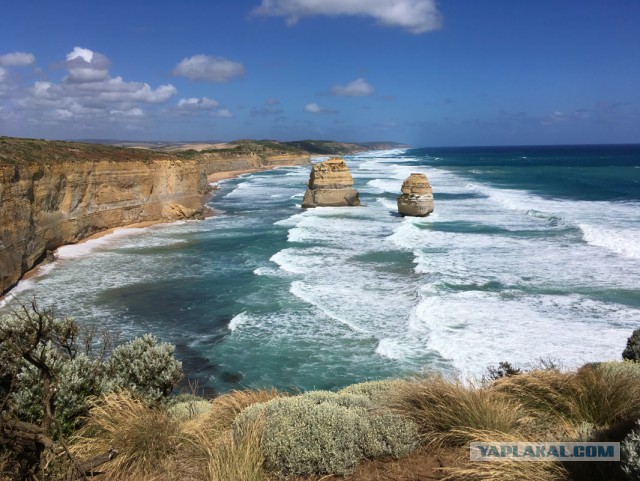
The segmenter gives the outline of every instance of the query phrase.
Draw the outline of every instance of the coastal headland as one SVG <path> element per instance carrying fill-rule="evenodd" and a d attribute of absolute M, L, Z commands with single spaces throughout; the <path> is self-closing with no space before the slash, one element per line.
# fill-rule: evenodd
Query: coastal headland
<path fill-rule="evenodd" d="M 311 155 L 347 154 L 367 150 L 400 147 L 393 143 L 355 144 L 324 141 L 286 142 L 242 140 L 229 143 L 143 143 L 123 142 L 97 143 L 54 141 L 0 137 L 0 295 L 7 293 L 26 273 L 48 257 L 52 251 L 63 245 L 76 243 L 112 228 L 160 222 L 203 218 L 206 214 L 204 203 L 211 190 L 209 183 L 246 173 L 286 166 L 310 164 Z"/>

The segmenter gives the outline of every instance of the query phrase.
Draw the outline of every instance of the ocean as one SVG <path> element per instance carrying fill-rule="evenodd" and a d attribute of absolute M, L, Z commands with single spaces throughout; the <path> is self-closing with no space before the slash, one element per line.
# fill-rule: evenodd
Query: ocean
<path fill-rule="evenodd" d="M 481 376 L 488 366 L 505 360 L 524 368 L 541 359 L 552 359 L 569 368 L 591 361 L 618 359 L 632 330 L 640 326 L 640 146 L 570 146 L 562 147 L 434 148 L 370 152 L 347 157 L 363 207 L 300 209 L 310 167 L 291 167 L 256 173 L 221 182 L 219 191 L 209 203 L 216 215 L 203 221 L 189 221 L 138 229 L 121 229 L 103 238 L 58 249 L 59 261 L 41 268 L 41 276 L 20 283 L 14 292 L 18 299 L 36 295 L 41 305 L 54 306 L 58 315 L 74 317 L 78 322 L 119 333 L 121 341 L 149 332 L 175 346 L 189 378 L 218 393 L 242 387 L 274 386 L 285 389 L 335 389 L 354 382 L 435 371 L 468 377 Z M 434 189 L 435 212 L 426 218 L 403 218 L 396 214 L 396 198 L 403 180 L 412 172 L 426 173 Z"/>

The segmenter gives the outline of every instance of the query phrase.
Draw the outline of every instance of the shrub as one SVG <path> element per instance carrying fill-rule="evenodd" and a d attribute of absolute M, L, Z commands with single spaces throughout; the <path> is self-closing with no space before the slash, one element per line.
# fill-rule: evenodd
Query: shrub
<path fill-rule="evenodd" d="M 504 377 L 508 377 L 522 373 L 521 369 L 514 367 L 511 363 L 507 362 L 501 362 L 496 366 L 489 366 L 487 369 L 487 378 L 490 380 L 495 380 Z"/>
<path fill-rule="evenodd" d="M 621 453 L 622 469 L 630 481 L 640 481 L 640 419 L 637 423 L 638 429 L 631 432 L 623 441 L 621 447 Z"/>
<path fill-rule="evenodd" d="M 175 347 L 166 343 L 158 343 L 155 337 L 151 335 L 144 335 L 114 349 L 107 369 L 109 390 L 114 391 L 120 389 L 125 389 L 141 396 L 149 402 L 156 402 L 169 395 L 171 391 L 182 376 L 182 363 L 173 357 Z"/>
<path fill-rule="evenodd" d="M 9 315 L 0 318 L 0 405 L 3 411 L 0 420 L 0 430 L 11 429 L 19 434 L 1 439 L 4 448 L 12 451 L 21 476 L 50 477 L 43 469 L 51 470 L 52 465 L 46 456 L 59 450 L 62 440 L 79 426 L 87 414 L 91 400 L 111 391 L 130 388 L 139 396 L 151 401 L 157 401 L 169 393 L 181 375 L 179 362 L 173 358 L 173 347 L 158 343 L 150 336 L 134 340 L 115 349 L 111 359 L 105 361 L 105 355 L 110 349 L 109 336 L 103 336 L 102 343 L 94 342 L 93 333 L 84 331 L 71 319 L 56 319 L 50 310 L 40 309 L 33 299 L 30 304 L 21 306 Z M 25 449 L 26 440 L 34 432 L 39 433 L 37 439 Z"/>
<path fill-rule="evenodd" d="M 239 415 L 234 424 L 234 432 L 243 433 L 247 425 L 264 418 L 264 430 L 261 442 L 261 447 L 269 467 L 283 474 L 335 474 L 342 475 L 350 473 L 361 458 L 388 455 L 399 457 L 410 453 L 417 445 L 417 432 L 414 424 L 408 419 L 386 412 L 371 412 L 372 402 L 364 396 L 324 391 L 316 391 L 289 398 L 279 398 L 247 408 Z"/>
<path fill-rule="evenodd" d="M 380 404 L 384 405 L 392 396 L 396 392 L 404 386 L 408 382 L 401 380 L 383 380 L 381 381 L 369 381 L 351 385 L 339 391 L 342 394 L 352 394 L 366 397 L 376 404 Z"/>
<path fill-rule="evenodd" d="M 447 380 L 440 377 L 430 377 L 405 384 L 396 395 L 392 406 L 395 411 L 412 419 L 419 428 L 423 440 L 428 443 L 445 444 L 455 446 L 462 446 L 471 438 L 464 432 L 475 430 L 489 430 L 506 433 L 518 432 L 527 420 L 521 411 L 519 404 L 487 386 L 467 386 L 458 381 Z"/>
<path fill-rule="evenodd" d="M 622 358 L 626 360 L 638 362 L 640 361 L 640 329 L 636 329 L 628 339 L 626 346 L 622 354 Z"/>

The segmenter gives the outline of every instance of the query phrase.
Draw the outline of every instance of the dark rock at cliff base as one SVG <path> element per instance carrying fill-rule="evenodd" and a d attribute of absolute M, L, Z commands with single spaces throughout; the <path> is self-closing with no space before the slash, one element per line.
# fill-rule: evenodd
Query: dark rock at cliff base
<path fill-rule="evenodd" d="M 360 204 L 358 191 L 353 188 L 353 179 L 351 175 L 344 159 L 336 157 L 314 165 L 311 172 L 308 188 L 306 192 L 301 207 L 306 208 L 322 206 L 359 206 Z"/>
<path fill-rule="evenodd" d="M 434 211 L 434 205 L 432 188 L 427 178 L 424 174 L 416 173 L 412 173 L 404 182 L 402 186 L 402 193 L 397 200 L 398 211 L 401 215 L 423 217 Z"/>

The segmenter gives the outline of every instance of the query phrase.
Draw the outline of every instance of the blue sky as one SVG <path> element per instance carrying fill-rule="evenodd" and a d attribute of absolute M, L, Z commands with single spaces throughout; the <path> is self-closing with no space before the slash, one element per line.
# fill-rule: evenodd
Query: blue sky
<path fill-rule="evenodd" d="M 397 140 L 417 146 L 597 143 L 640 143 L 640 2 L 636 0 L 542 0 L 536 1 L 480 0 L 169 0 L 161 1 L 32 0 L 6 2 L 0 21 L 0 135 L 65 139 L 104 138 L 147 140 L 230 140 L 240 138 L 272 138 L 286 140 L 321 138 L 350 141 Z"/>

